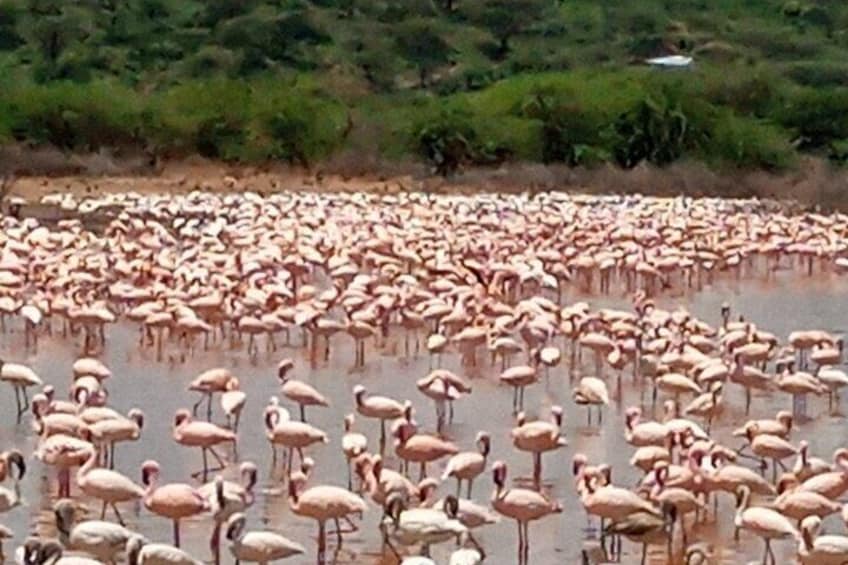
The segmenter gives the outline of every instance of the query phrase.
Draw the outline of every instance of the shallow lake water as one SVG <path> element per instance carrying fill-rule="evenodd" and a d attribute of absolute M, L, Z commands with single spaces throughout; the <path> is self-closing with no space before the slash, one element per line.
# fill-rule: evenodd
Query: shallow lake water
<path fill-rule="evenodd" d="M 364 369 L 353 371 L 353 343 L 345 334 L 334 337 L 329 361 L 310 368 L 305 349 L 292 346 L 267 355 L 261 341 L 259 359 L 253 363 L 244 352 L 216 346 L 181 363 L 172 345 L 161 362 L 156 362 L 154 350 L 138 348 L 136 326 L 122 323 L 108 329 L 107 347 L 100 357 L 114 373 L 107 383 L 111 406 L 123 412 L 139 406 L 147 415 L 141 441 L 119 445 L 116 468 L 140 483 L 140 463 L 151 457 L 162 465 L 162 482 L 184 481 L 201 466 L 200 450 L 178 446 L 170 434 L 175 410 L 191 406 L 197 397 L 185 389 L 190 380 L 208 367 L 223 366 L 234 370 L 248 396 L 239 434 L 238 460 L 253 460 L 261 470 L 258 497 L 248 514 L 248 529 L 267 528 L 278 531 L 307 547 L 307 553 L 286 563 L 315 563 L 317 525 L 291 514 L 278 476 L 269 477 L 270 451 L 264 433 L 261 413 L 270 396 L 280 393 L 274 367 L 283 356 L 295 358 L 294 376 L 308 381 L 330 398 L 330 409 L 310 408 L 308 420 L 328 432 L 331 443 L 307 450 L 317 463 L 311 484 L 346 484 L 346 463 L 340 447 L 343 415 L 353 410 L 352 386 L 361 382 L 370 392 L 413 401 L 422 430 L 434 431 L 436 421 L 432 403 L 415 389 L 415 380 L 429 373 L 429 360 L 425 352 L 412 359 L 403 359 L 403 333 L 394 330 L 380 352 L 369 341 Z M 530 564 L 577 564 L 583 541 L 592 534 L 571 480 L 571 457 L 579 451 L 592 461 L 612 464 L 615 484 L 633 485 L 640 474 L 627 463 L 634 450 L 623 438 L 625 407 L 639 403 L 642 388 L 626 377 L 622 399 L 611 402 L 600 429 L 586 427 L 586 412 L 571 401 L 571 379 L 582 372 L 563 363 L 526 392 L 525 408 L 529 416 L 547 418 L 551 405 L 563 404 L 568 448 L 544 456 L 543 479 L 545 492 L 563 502 L 564 513 L 530 524 Z M 848 323 L 848 285 L 833 276 L 807 278 L 797 273 L 772 282 L 750 281 L 738 284 L 725 281 L 692 295 L 658 298 L 662 307 L 686 306 L 695 315 L 717 326 L 721 302 L 728 301 L 735 311 L 783 340 L 794 329 L 821 328 L 842 335 Z M 531 474 L 531 456 L 513 450 L 509 433 L 515 422 L 511 412 L 511 390 L 496 384 L 500 366 L 491 366 L 481 351 L 482 366 L 472 373 L 474 392 L 456 403 L 456 417 L 445 433 L 463 449 L 472 449 L 476 432 L 486 429 L 492 436 L 492 460 L 503 459 L 509 464 L 510 480 Z M 30 458 L 36 444 L 28 415 L 19 426 L 14 424 L 14 400 L 9 387 L 0 398 L 0 448 L 20 447 L 27 456 L 30 468 L 23 485 L 24 505 L 0 517 L 16 533 L 13 548 L 31 531 L 54 536 L 51 507 L 56 493 L 55 471 Z M 26 363 L 63 395 L 71 383 L 71 365 L 81 351 L 78 342 L 56 336 L 41 338 L 37 352 L 25 353 L 21 328 L 0 336 L 0 354 L 4 360 Z M 829 459 L 833 449 L 848 442 L 845 418 L 828 415 L 826 397 L 808 400 L 809 420 L 798 423 L 791 440 L 808 439 L 813 454 Z M 694 537 L 715 542 L 725 563 L 758 562 L 763 551 L 760 540 L 744 535 L 740 544 L 732 543 L 733 500 L 725 495 L 720 499 L 720 523 L 699 526 Z M 377 524 L 382 512 L 371 502 L 358 533 L 347 536 L 342 550 L 334 557 L 337 563 L 394 563 L 392 556 L 382 554 Z M 516 562 L 517 534 L 514 522 L 503 520 L 476 533 L 489 555 L 487 562 L 497 565 Z M 745 419 L 742 389 L 729 382 L 725 390 L 725 412 L 713 428 L 713 437 L 729 446 L 739 445 L 729 432 Z M 157 541 L 171 542 L 171 522 L 138 508 L 123 511 L 128 526 Z M 183 547 L 202 560 L 209 560 L 208 540 L 212 522 L 208 516 L 182 522 Z M 751 417 L 771 417 L 777 410 L 791 407 L 791 397 L 778 392 L 754 397 Z M 489 472 L 474 482 L 474 499 L 485 504 L 493 491 Z M 376 449 L 378 423 L 358 417 L 356 428 L 368 435 L 371 449 Z M 593 307 L 627 304 L 626 300 L 570 295 L 567 300 L 588 300 Z M 779 563 L 792 562 L 794 542 L 775 543 Z M 638 563 L 641 547 L 624 541 L 623 563 Z M 445 354 L 442 366 L 469 376 L 456 354 Z M 436 562 L 446 563 L 452 547 L 448 544 L 433 549 Z M 651 548 L 651 563 L 665 563 L 664 547 Z M 839 520 L 828 519 L 826 530 L 842 533 Z M 237 464 L 229 453 L 228 477 L 235 477 Z M 387 448 L 388 466 L 398 468 L 391 448 Z M 224 423 L 216 398 L 214 421 Z M 453 491 L 453 481 L 441 486 L 440 495 Z M 440 474 L 444 461 L 432 467 L 431 475 Z M 100 509 L 96 501 L 87 501 L 94 515 Z M 233 562 L 223 547 L 223 563 Z"/>

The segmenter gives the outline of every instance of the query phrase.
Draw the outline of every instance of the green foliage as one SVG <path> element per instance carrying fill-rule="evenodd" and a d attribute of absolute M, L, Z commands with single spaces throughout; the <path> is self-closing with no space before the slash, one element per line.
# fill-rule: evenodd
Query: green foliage
<path fill-rule="evenodd" d="M 672 103 L 648 97 L 618 119 L 613 126 L 616 139 L 614 150 L 614 156 L 618 164 L 625 168 L 631 168 L 644 161 L 660 166 L 668 165 L 681 157 L 686 149 L 692 145 L 692 136 L 689 121 L 679 103 Z"/>
<path fill-rule="evenodd" d="M 459 167 L 474 160 L 476 137 L 476 133 L 471 124 L 471 116 L 464 112 L 454 110 L 441 112 L 416 125 L 413 133 L 418 152 L 429 162 L 433 165 L 435 172 L 443 176 L 447 176 L 456 172 Z"/>
<path fill-rule="evenodd" d="M 823 147 L 836 140 L 848 138 L 848 88 L 827 90 L 806 90 L 796 95 L 779 114 L 781 124 L 794 133 L 796 142 L 801 148 L 818 148 Z"/>
<path fill-rule="evenodd" d="M 540 91 L 532 94 L 523 104 L 522 114 L 529 118 L 541 121 L 542 125 L 541 135 L 542 139 L 542 158 L 545 163 L 561 162 L 574 166 L 595 164 L 604 158 L 604 152 L 600 149 L 601 137 L 598 127 L 598 120 L 596 116 L 591 116 L 580 106 L 565 100 L 558 99 L 555 94 Z"/>
<path fill-rule="evenodd" d="M 718 162 L 742 168 L 773 170 L 783 170 L 793 166 L 795 159 L 795 155 L 785 136 L 778 128 L 754 121 L 744 120 L 726 112 L 716 123 L 707 154 Z"/>
<path fill-rule="evenodd" d="M 450 46 L 438 32 L 437 27 L 427 20 L 413 20 L 399 25 L 395 38 L 397 48 L 402 57 L 417 68 L 421 87 L 425 87 L 431 72 L 438 67 L 447 63 L 452 50 Z"/>
<path fill-rule="evenodd" d="M 645 161 L 661 166 L 682 159 L 703 159 L 716 166 L 790 167 L 798 152 L 811 152 L 843 162 L 848 121 L 848 4 L 829 0 L 753 0 L 746 2 L 695 0 L 620 2 L 589 0 L 256 0 L 0 0 L 0 140 L 55 145 L 71 152 L 132 144 L 175 155 L 195 153 L 231 161 L 279 160 L 308 166 L 340 149 L 367 147 L 390 159 L 417 154 L 448 175 L 467 163 L 488 164 L 510 159 L 555 162 L 579 167 L 610 161 L 629 167 Z M 692 53 L 696 67 L 684 73 L 653 71 L 635 63 L 650 55 Z"/>
<path fill-rule="evenodd" d="M 479 3 L 468 2 L 467 16 L 489 30 L 493 37 L 498 41 L 497 58 L 502 58 L 509 52 L 510 48 L 509 42 L 511 38 L 527 30 L 533 23 L 541 20 L 546 10 L 551 4 L 546 0 L 483 0 Z"/>

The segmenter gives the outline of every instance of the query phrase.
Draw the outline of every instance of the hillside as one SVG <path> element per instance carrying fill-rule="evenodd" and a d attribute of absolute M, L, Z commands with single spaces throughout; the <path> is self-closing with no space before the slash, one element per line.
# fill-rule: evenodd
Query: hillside
<path fill-rule="evenodd" d="M 121 0 L 1 0 L 0 5 L 0 143 L 55 146 L 67 152 L 144 150 L 146 154 L 164 157 L 197 154 L 233 162 L 287 161 L 307 166 L 342 153 L 374 160 L 425 159 L 445 175 L 466 164 L 488 165 L 510 160 L 593 166 L 607 161 L 628 169 L 645 161 L 661 167 L 680 160 L 697 160 L 717 168 L 790 170 L 803 152 L 821 156 L 839 165 L 848 158 L 848 4 L 834 1 L 643 0 L 636 2 L 577 0 Z M 675 53 L 693 56 L 695 69 L 674 72 L 650 70 L 640 63 L 647 57 Z"/>

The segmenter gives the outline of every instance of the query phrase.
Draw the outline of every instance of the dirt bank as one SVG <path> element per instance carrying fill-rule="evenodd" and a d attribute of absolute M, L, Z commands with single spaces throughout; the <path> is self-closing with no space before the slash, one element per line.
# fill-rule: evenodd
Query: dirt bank
<path fill-rule="evenodd" d="M 608 167 L 577 169 L 554 165 L 511 163 L 495 168 L 467 169 L 448 179 L 432 175 L 424 165 L 412 163 L 381 163 L 350 155 L 343 155 L 310 171 L 275 164 L 260 167 L 232 165 L 195 158 L 164 163 L 144 164 L 137 158 L 121 158 L 105 155 L 59 157 L 38 152 L 26 153 L 17 148 L 15 161 L 0 159 L 0 174 L 14 177 L 6 195 L 20 196 L 32 201 L 48 193 L 67 192 L 80 196 L 129 191 L 148 193 L 185 193 L 195 190 L 222 192 L 249 190 L 264 193 L 286 190 L 397 192 L 419 190 L 438 193 L 513 192 L 556 190 L 596 193 L 635 193 L 673 196 L 682 194 L 697 196 L 754 197 L 796 201 L 803 206 L 820 206 L 825 209 L 848 209 L 848 171 L 834 168 L 824 161 L 808 158 L 794 172 L 778 175 L 763 171 L 716 171 L 695 163 L 682 163 L 661 169 L 645 166 L 629 170 Z"/>

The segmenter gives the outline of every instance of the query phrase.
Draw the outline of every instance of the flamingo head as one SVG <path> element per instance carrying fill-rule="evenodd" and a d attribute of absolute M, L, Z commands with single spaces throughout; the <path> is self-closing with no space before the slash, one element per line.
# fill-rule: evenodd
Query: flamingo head
<path fill-rule="evenodd" d="M 239 539 L 245 526 L 246 518 L 244 514 L 239 512 L 232 515 L 228 520 L 226 526 L 226 538 L 231 541 Z"/>
<path fill-rule="evenodd" d="M 487 432 L 478 432 L 476 439 L 476 443 L 480 452 L 484 457 L 488 456 L 491 450 L 491 438 Z"/>
<path fill-rule="evenodd" d="M 155 482 L 161 471 L 159 464 L 156 461 L 148 460 L 143 463 L 141 468 L 142 474 L 142 484 L 149 486 Z"/>
<path fill-rule="evenodd" d="M 245 490 L 249 492 L 253 490 L 258 480 L 258 471 L 256 466 L 253 462 L 247 461 L 240 464 L 240 473 Z"/>
<path fill-rule="evenodd" d="M 3 454 L 3 461 L 8 468 L 14 467 L 17 472 L 17 476 L 12 476 L 17 480 L 21 480 L 24 476 L 26 472 L 26 466 L 25 459 L 21 451 L 13 449 Z"/>
<path fill-rule="evenodd" d="M 517 427 L 519 427 L 523 426 L 526 422 L 526 416 L 525 412 L 522 411 L 517 414 L 516 419 L 516 423 Z"/>
<path fill-rule="evenodd" d="M 414 408 L 410 400 L 405 400 L 403 406 L 403 411 L 404 419 L 410 424 L 414 423 L 413 416 Z"/>
<path fill-rule="evenodd" d="M 833 453 L 833 458 L 835 465 L 842 468 L 844 472 L 848 473 L 848 448 L 839 448 Z"/>
<path fill-rule="evenodd" d="M 40 419 L 41 416 L 45 415 L 45 412 L 49 404 L 49 400 L 47 396 L 43 393 L 39 393 L 34 395 L 31 401 L 31 410 L 36 419 Z"/>
<path fill-rule="evenodd" d="M 667 461 L 658 461 L 654 464 L 653 468 L 656 484 L 661 488 L 665 485 L 669 472 L 669 467 Z"/>
<path fill-rule="evenodd" d="M 443 509 L 448 518 L 452 519 L 456 519 L 459 511 L 459 502 L 456 496 L 452 495 L 448 495 L 445 499 L 443 505 Z"/>
<path fill-rule="evenodd" d="M 344 421 L 344 428 L 345 432 L 349 432 L 352 430 L 355 420 L 354 414 L 350 413 L 345 416 Z"/>
<path fill-rule="evenodd" d="M 815 515 L 805 517 L 801 524 L 801 530 L 802 540 L 807 550 L 810 551 L 814 548 L 814 541 L 817 536 L 821 526 L 821 518 Z"/>
<path fill-rule="evenodd" d="M 417 486 L 419 493 L 419 500 L 422 502 L 426 501 L 430 496 L 439 486 L 439 480 L 429 477 L 421 481 Z"/>
<path fill-rule="evenodd" d="M 77 509 L 74 502 L 69 499 L 61 499 L 55 503 L 53 508 L 56 521 L 57 529 L 62 536 L 68 536 L 74 521 Z"/>
<path fill-rule="evenodd" d="M 174 420 L 174 427 L 179 427 L 183 425 L 191 422 L 191 414 L 189 410 L 185 409 L 180 409 L 175 413 Z"/>
<path fill-rule="evenodd" d="M 310 457 L 303 458 L 301 465 L 301 472 L 308 478 L 315 465 L 315 461 Z"/>
<path fill-rule="evenodd" d="M 277 367 L 277 376 L 280 381 L 285 382 L 288 378 L 288 374 L 294 367 L 294 361 L 289 358 L 281 360 Z"/>
<path fill-rule="evenodd" d="M 144 423 L 144 414 L 141 410 L 137 408 L 133 408 L 127 414 L 128 418 L 134 422 L 140 430 L 143 429 Z"/>
<path fill-rule="evenodd" d="M 55 386 L 47 384 L 42 388 L 42 393 L 50 403 L 54 399 L 55 395 Z"/>
<path fill-rule="evenodd" d="M 362 385 L 358 384 L 353 387 L 353 394 L 357 404 L 361 404 L 364 396 L 366 393 L 366 388 Z"/>
<path fill-rule="evenodd" d="M 637 407 L 629 407 L 625 413 L 625 424 L 628 429 L 632 429 L 637 423 L 641 415 L 641 410 Z"/>
<path fill-rule="evenodd" d="M 374 477 L 379 481 L 382 473 L 383 463 L 382 456 L 376 453 L 373 457 L 367 458 L 362 459 L 370 462 L 371 466 L 371 471 Z"/>
<path fill-rule="evenodd" d="M 307 482 L 307 477 L 301 472 L 294 472 L 289 478 L 289 497 L 296 503 L 303 486 Z"/>
<path fill-rule="evenodd" d="M 750 487 L 744 484 L 739 484 L 736 488 L 734 492 L 736 500 L 736 504 L 737 508 L 742 507 L 746 501 L 750 496 L 751 492 Z"/>
<path fill-rule="evenodd" d="M 794 422 L 793 414 L 788 411 L 782 410 L 776 414 L 776 420 L 782 424 L 787 430 L 791 430 Z"/>
<path fill-rule="evenodd" d="M 385 515 L 392 520 L 393 524 L 398 524 L 400 520 L 401 515 L 406 505 L 405 494 L 394 490 L 386 499 L 384 505 Z"/>
<path fill-rule="evenodd" d="M 498 488 L 501 489 L 505 486 L 507 474 L 507 468 L 506 464 L 502 461 L 496 461 L 492 467 L 493 481 Z"/>
<path fill-rule="evenodd" d="M 580 476 L 582 472 L 588 463 L 588 458 L 585 454 L 581 453 L 577 453 L 573 456 L 572 463 L 572 472 L 575 477 Z"/>
<path fill-rule="evenodd" d="M 612 484 L 612 468 L 609 464 L 603 463 L 598 466 L 598 472 L 604 479 L 606 485 Z"/>
<path fill-rule="evenodd" d="M 557 427 L 561 427 L 563 423 L 563 410 L 561 406 L 555 405 L 551 409 L 552 418 Z"/>

